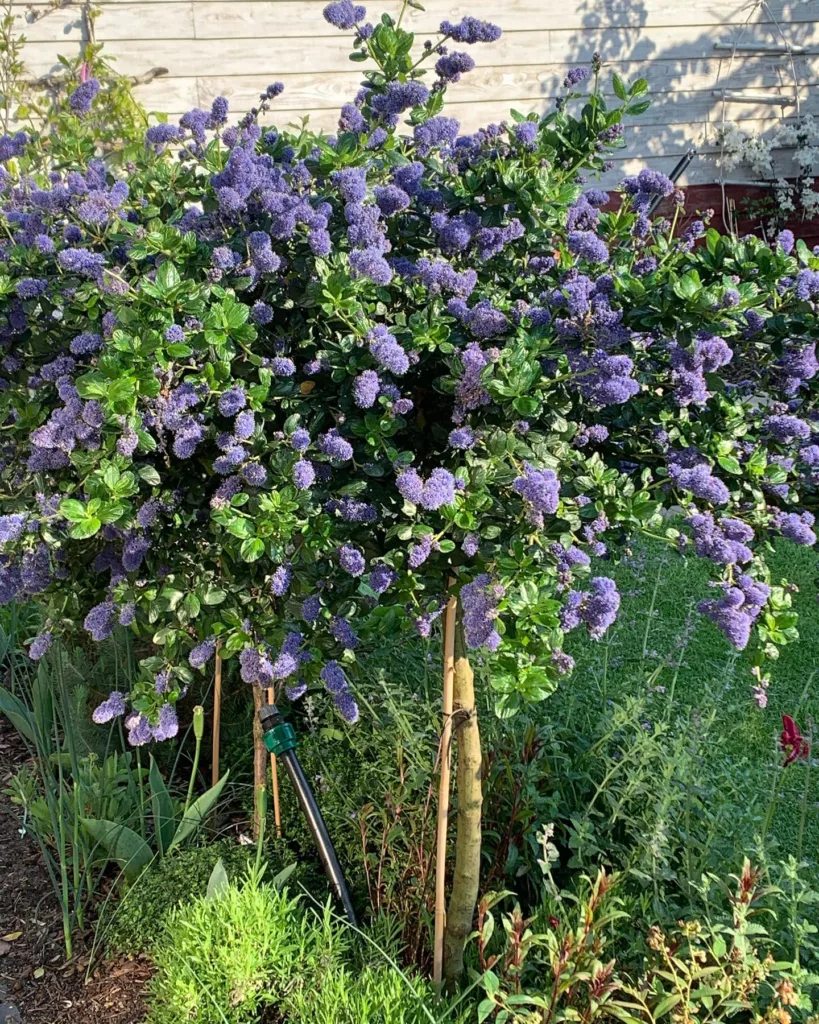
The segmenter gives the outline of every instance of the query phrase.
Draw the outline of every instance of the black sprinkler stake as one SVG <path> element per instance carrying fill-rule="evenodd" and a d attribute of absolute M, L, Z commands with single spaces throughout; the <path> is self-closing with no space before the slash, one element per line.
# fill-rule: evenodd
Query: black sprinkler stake
<path fill-rule="evenodd" d="M 282 761 L 290 779 L 317 846 L 322 863 L 338 900 L 343 907 L 348 922 L 354 927 L 359 927 L 346 882 L 329 834 L 314 795 L 301 766 L 296 753 L 296 738 L 292 725 L 285 721 L 275 704 L 266 704 L 258 712 L 266 748 Z"/>

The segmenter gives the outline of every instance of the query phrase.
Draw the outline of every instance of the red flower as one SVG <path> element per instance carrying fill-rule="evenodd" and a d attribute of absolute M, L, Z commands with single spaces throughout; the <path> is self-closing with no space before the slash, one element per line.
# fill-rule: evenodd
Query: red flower
<path fill-rule="evenodd" d="M 810 750 L 810 746 L 807 740 L 802 736 L 798 727 L 792 717 L 782 714 L 783 729 L 780 738 L 780 747 L 785 757 L 783 768 L 799 759 L 804 759 L 808 757 Z"/>

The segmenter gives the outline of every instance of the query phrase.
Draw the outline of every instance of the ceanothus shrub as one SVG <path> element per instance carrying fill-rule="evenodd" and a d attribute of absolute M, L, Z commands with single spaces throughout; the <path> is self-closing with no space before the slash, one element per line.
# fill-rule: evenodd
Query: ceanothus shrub
<path fill-rule="evenodd" d="M 784 234 L 776 246 L 725 238 L 684 214 L 683 199 L 664 175 L 648 170 L 625 180 L 614 212 L 605 191 L 583 187 L 582 170 L 601 171 L 608 152 L 622 145 L 622 116 L 644 111 L 646 83 L 613 83 L 621 104 L 609 111 L 598 89 L 599 63 L 570 72 L 558 110 L 465 134 L 442 112 L 445 90 L 475 63 L 462 45 L 490 43 L 501 30 L 471 18 L 441 25 L 441 38 L 413 57 L 413 37 L 386 16 L 373 28 L 359 6 L 340 0 L 324 11 L 331 23 L 356 32 L 353 59 L 374 62 L 357 97 L 343 108 L 335 138 L 259 127 L 281 86 L 268 87 L 256 111 L 229 127 L 226 100 L 149 129 L 141 156 L 117 179 L 99 160 L 33 177 L 27 173 L 25 135 L 0 139 L 2 206 L 2 487 L 0 601 L 36 597 L 47 608 L 48 626 L 31 644 L 31 657 L 43 657 L 56 635 L 82 629 L 99 642 L 121 626 L 154 643 L 131 694 L 113 693 L 94 714 L 99 722 L 124 713 L 131 743 L 167 738 L 177 731 L 175 703 L 219 648 L 251 685 L 283 684 L 290 699 L 323 686 L 348 722 L 359 714 L 350 684 L 363 653 L 406 630 L 429 635 L 452 576 L 460 593 L 466 642 L 491 664 L 490 680 L 504 709 L 546 696 L 573 666 L 563 640 L 575 628 L 599 639 L 616 619 L 620 596 L 591 558 L 612 558 L 631 533 L 653 534 L 714 563 L 713 593 L 702 595 L 702 610 L 738 649 L 749 647 L 764 701 L 763 658 L 796 634 L 787 588 L 772 586 L 761 553 L 772 534 L 811 545 L 819 444 L 814 444 L 818 259 Z M 674 221 L 651 221 L 647 209 L 655 197 L 673 197 Z M 594 85 L 581 104 L 577 87 L 592 76 Z M 77 125 L 94 96 L 81 96 Z"/>

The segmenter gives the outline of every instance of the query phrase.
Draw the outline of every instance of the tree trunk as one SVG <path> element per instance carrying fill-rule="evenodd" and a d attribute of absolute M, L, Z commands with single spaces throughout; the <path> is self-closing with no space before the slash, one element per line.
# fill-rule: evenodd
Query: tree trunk
<path fill-rule="evenodd" d="M 253 686 L 254 710 L 253 733 L 254 757 L 254 801 L 253 834 L 254 838 L 258 839 L 260 831 L 264 805 L 263 801 L 267 786 L 267 750 L 264 743 L 261 725 L 258 714 L 264 702 L 263 691 L 257 686 Z"/>
<path fill-rule="evenodd" d="M 456 981 L 463 973 L 463 953 L 466 940 L 472 930 L 479 888 L 481 845 L 482 791 L 480 738 L 474 691 L 474 678 L 465 647 L 463 625 L 458 621 L 455 639 L 455 670 L 453 723 L 457 740 L 457 825 L 455 863 L 451 895 L 447 914 L 444 957 L 444 974 L 448 984 Z"/>

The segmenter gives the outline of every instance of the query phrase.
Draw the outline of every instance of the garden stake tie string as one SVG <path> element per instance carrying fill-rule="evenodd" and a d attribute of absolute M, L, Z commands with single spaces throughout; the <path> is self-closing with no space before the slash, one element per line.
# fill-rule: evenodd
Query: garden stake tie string
<path fill-rule="evenodd" d="M 444 625 L 443 724 L 441 743 L 441 762 L 436 843 L 436 883 L 435 898 L 433 979 L 436 986 L 442 983 L 444 935 L 446 922 L 445 901 L 446 857 L 449 805 L 452 722 L 454 685 L 454 647 L 457 606 L 457 597 L 450 591 L 446 608 Z M 449 584 L 450 589 L 455 581 L 450 579 Z"/>

